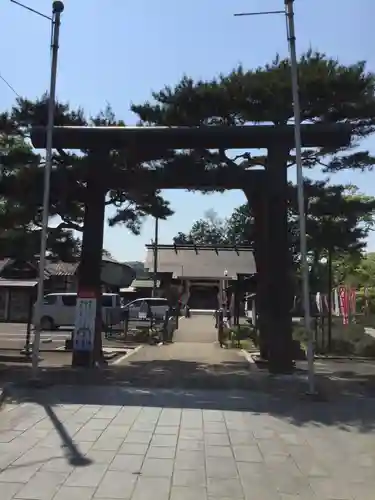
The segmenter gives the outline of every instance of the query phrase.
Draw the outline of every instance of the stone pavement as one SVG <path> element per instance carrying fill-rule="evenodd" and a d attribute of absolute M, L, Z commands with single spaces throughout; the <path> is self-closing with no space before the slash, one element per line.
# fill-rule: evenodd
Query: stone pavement
<path fill-rule="evenodd" d="M 188 319 L 182 318 L 179 323 L 179 327 L 174 336 L 173 343 L 158 347 L 154 346 L 146 346 L 116 366 L 118 370 L 123 370 L 125 379 L 131 380 L 132 385 L 148 387 L 164 387 L 215 388 L 219 389 L 248 387 L 250 382 L 249 378 L 250 366 L 247 360 L 241 354 L 239 350 L 233 349 L 222 349 L 216 341 L 217 335 L 214 320 L 211 315 L 198 315 Z"/>
<path fill-rule="evenodd" d="M 331 404 L 300 401 L 295 406 L 265 394 L 234 391 L 184 391 L 108 388 L 76 388 L 60 386 L 33 393 L 14 393 L 14 399 L 27 397 L 28 402 L 7 405 L 0 413 L 0 500 L 89 500 L 93 499 L 170 500 L 283 500 L 374 499 L 375 483 L 374 469 L 375 463 L 374 400 L 360 400 Z"/>
<path fill-rule="evenodd" d="M 215 328 L 215 321 L 213 315 L 209 313 L 205 314 L 193 315 L 189 318 L 180 318 L 179 323 L 179 327 L 174 336 L 174 341 L 177 342 L 212 343 L 217 340 L 217 331 Z"/>

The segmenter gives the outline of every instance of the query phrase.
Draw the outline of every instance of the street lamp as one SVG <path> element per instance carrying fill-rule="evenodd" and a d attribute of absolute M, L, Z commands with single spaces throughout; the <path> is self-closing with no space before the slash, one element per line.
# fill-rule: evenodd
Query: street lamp
<path fill-rule="evenodd" d="M 159 227 L 159 218 L 155 216 L 154 237 L 154 244 L 153 265 L 153 280 L 152 297 L 156 297 L 157 296 L 157 292 L 158 270 L 158 249 Z"/>
<path fill-rule="evenodd" d="M 35 327 L 32 360 L 32 374 L 34 379 L 36 379 L 38 370 L 41 330 L 41 316 L 44 297 L 44 278 L 46 262 L 46 252 L 48 232 L 49 210 L 50 186 L 50 181 L 52 166 L 52 149 L 56 88 L 57 66 L 59 42 L 60 24 L 61 13 L 64 11 L 64 4 L 60 1 L 54 1 L 52 5 L 52 18 L 15 0 L 9 0 L 13 3 L 31 12 L 49 20 L 51 23 L 51 59 L 50 82 L 48 105 L 48 117 L 46 137 L 46 156 L 44 174 L 44 180 L 42 222 L 39 267 L 39 276 L 37 298 L 35 309 Z"/>
<path fill-rule="evenodd" d="M 314 362 L 313 335 L 311 324 L 310 298 L 309 281 L 309 266 L 307 254 L 306 219 L 304 194 L 302 156 L 301 129 L 301 119 L 298 78 L 298 68 L 296 52 L 294 17 L 294 0 L 284 0 L 285 10 L 254 12 L 234 14 L 234 16 L 252 16 L 259 15 L 282 14 L 286 16 L 287 26 L 287 36 L 290 54 L 291 66 L 291 75 L 294 121 L 294 133 L 296 157 L 297 187 L 299 217 L 300 243 L 302 278 L 304 317 L 305 329 L 308 336 L 307 359 L 308 357 L 308 372 L 309 392 L 312 396 L 315 392 Z"/>

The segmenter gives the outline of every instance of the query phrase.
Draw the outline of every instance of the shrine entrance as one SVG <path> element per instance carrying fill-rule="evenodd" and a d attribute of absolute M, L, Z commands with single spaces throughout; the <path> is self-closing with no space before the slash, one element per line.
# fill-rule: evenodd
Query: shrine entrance
<path fill-rule="evenodd" d="M 268 358 L 269 370 L 274 373 L 288 373 L 293 369 L 291 312 L 294 293 L 292 289 L 291 260 L 289 249 L 287 219 L 287 169 L 290 153 L 294 144 L 294 128 L 291 124 L 286 126 L 191 127 L 55 127 L 53 134 L 53 148 L 87 150 L 90 165 L 85 175 L 86 187 L 84 227 L 79 278 L 79 293 L 89 293 L 98 299 L 101 293 L 100 272 L 103 243 L 103 230 L 105 214 L 105 196 L 109 189 L 149 191 L 168 189 L 186 189 L 205 190 L 242 189 L 252 209 L 255 224 L 254 249 L 257 271 L 257 303 L 263 354 Z M 196 168 L 183 164 L 177 169 L 146 169 L 139 166 L 144 162 L 166 158 L 174 150 L 192 150 L 201 148 L 216 150 L 265 148 L 269 152 L 264 170 L 225 168 L 210 170 L 204 167 Z M 319 125 L 302 125 L 301 138 L 303 147 L 339 147 L 349 145 L 352 128 L 344 124 Z M 94 345 L 94 353 L 73 350 L 73 365 L 89 366 L 101 357 L 101 313 L 97 306 Z M 109 157 L 112 150 L 122 150 L 125 154 L 126 169 L 112 169 Z M 44 127 L 35 127 L 30 137 L 35 148 L 44 148 L 46 143 L 46 131 Z"/>

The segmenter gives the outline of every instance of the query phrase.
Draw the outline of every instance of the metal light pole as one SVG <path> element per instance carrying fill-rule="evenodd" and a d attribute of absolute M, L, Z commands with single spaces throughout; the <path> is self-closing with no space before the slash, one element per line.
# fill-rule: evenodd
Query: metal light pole
<path fill-rule="evenodd" d="M 296 52 L 294 17 L 294 0 L 284 0 L 287 19 L 287 30 L 291 62 L 292 93 L 293 97 L 294 121 L 296 161 L 297 181 L 298 208 L 299 212 L 300 240 L 300 244 L 303 296 L 305 329 L 308 336 L 307 356 L 308 362 L 309 392 L 311 394 L 315 393 L 314 360 L 313 337 L 313 332 L 311 326 L 310 296 L 309 281 L 309 268 L 307 256 L 306 214 L 305 209 L 304 187 L 302 157 L 301 128 L 301 118 L 298 79 L 298 68 Z"/>
<path fill-rule="evenodd" d="M 301 127 L 301 120 L 298 79 L 298 66 L 296 52 L 296 42 L 294 20 L 294 0 L 284 0 L 285 6 L 285 10 L 257 12 L 235 14 L 235 16 L 253 16 L 258 15 L 281 14 L 286 15 L 287 25 L 287 35 L 290 54 L 292 91 L 294 120 L 294 131 L 296 158 L 297 184 L 298 207 L 299 213 L 300 245 L 302 280 L 302 285 L 305 329 L 308 336 L 307 356 L 308 362 L 308 374 L 309 394 L 315 394 L 314 360 L 313 339 L 313 334 L 311 326 L 310 298 L 309 279 L 309 268 L 307 254 L 306 220 L 305 207 L 302 158 Z"/>
<path fill-rule="evenodd" d="M 328 341 L 328 351 L 331 352 L 332 342 L 332 309 L 333 303 L 332 305 L 333 299 L 332 295 L 333 289 L 333 261 L 332 263 L 333 257 L 333 250 L 331 246 L 328 249 L 328 257 L 327 261 L 328 269 L 328 281 L 327 285 L 328 291 L 328 298 L 327 302 L 328 308 L 328 329 L 327 333 Z"/>
<path fill-rule="evenodd" d="M 48 118 L 46 136 L 46 156 L 44 174 L 43 206 L 40 251 L 38 288 L 37 299 L 35 307 L 35 327 L 32 360 L 32 376 L 36 380 L 38 372 L 40 343 L 41 329 L 41 316 L 44 297 L 44 279 L 46 260 L 46 252 L 48 232 L 49 210 L 50 186 L 50 181 L 52 166 L 52 147 L 54 120 L 57 68 L 61 12 L 65 9 L 62 1 L 54 1 L 52 5 L 52 17 L 47 16 L 15 0 L 10 1 L 40 16 L 48 19 L 51 23 L 51 60 L 50 83 L 48 106 Z"/>
<path fill-rule="evenodd" d="M 155 224 L 154 245 L 154 253 L 153 280 L 152 297 L 156 297 L 157 291 L 157 280 L 158 258 L 158 247 L 159 225 L 159 218 L 155 216 Z"/>

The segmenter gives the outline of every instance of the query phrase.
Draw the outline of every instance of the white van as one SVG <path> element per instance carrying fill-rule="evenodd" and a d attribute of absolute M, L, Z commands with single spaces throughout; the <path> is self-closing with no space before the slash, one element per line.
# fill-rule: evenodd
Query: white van
<path fill-rule="evenodd" d="M 41 317 L 41 326 L 42 330 L 53 330 L 62 326 L 69 327 L 73 327 L 75 323 L 75 313 L 77 298 L 77 293 L 50 293 L 45 296 L 42 308 Z M 120 295 L 113 293 L 102 293 L 102 314 L 103 326 L 110 324 L 115 325 L 120 323 L 121 319 L 121 304 Z"/>

